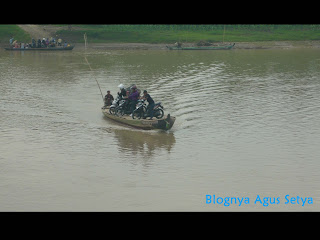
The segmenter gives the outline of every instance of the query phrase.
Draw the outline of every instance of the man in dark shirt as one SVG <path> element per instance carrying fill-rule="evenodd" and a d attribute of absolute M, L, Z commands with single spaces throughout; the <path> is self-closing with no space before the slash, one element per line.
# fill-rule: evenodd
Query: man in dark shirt
<path fill-rule="evenodd" d="M 143 97 L 141 98 L 147 100 L 149 104 L 148 103 L 147 110 L 149 116 L 150 116 L 149 120 L 152 120 L 154 112 L 153 110 L 155 105 L 154 101 L 148 93 L 147 90 L 144 90 L 143 93 Z"/>
<path fill-rule="evenodd" d="M 111 105 L 113 100 L 114 100 L 113 96 L 111 95 L 109 89 L 107 92 L 107 95 L 105 95 L 105 100 L 104 98 L 105 106 L 110 106 Z"/>

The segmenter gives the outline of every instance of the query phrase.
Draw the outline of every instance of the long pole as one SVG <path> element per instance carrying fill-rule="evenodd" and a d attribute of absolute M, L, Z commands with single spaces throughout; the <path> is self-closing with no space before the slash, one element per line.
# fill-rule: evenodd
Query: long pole
<path fill-rule="evenodd" d="M 95 77 L 94 77 L 96 81 L 101 93 L 102 99 L 104 101 L 103 93 L 102 93 L 99 83 Z M 84 57 L 91 71 L 93 71 L 85 55 Z"/>
<path fill-rule="evenodd" d="M 225 26 L 224 24 L 224 28 L 223 39 L 223 44 L 224 42 L 225 30 Z"/>
<path fill-rule="evenodd" d="M 87 36 L 85 32 L 84 36 L 85 46 L 85 51 L 87 48 Z"/>

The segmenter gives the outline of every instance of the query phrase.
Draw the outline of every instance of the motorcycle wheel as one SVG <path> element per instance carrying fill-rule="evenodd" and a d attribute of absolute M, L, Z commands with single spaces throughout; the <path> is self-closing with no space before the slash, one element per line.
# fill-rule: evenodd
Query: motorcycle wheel
<path fill-rule="evenodd" d="M 138 110 L 134 110 L 132 114 L 132 119 L 140 119 L 141 117 L 141 113 L 140 109 Z"/>
<path fill-rule="evenodd" d="M 115 115 L 116 111 L 115 112 L 115 107 L 110 107 L 109 112 L 110 114 Z"/>
<path fill-rule="evenodd" d="M 159 109 L 155 111 L 155 114 L 154 114 L 157 119 L 161 119 L 164 115 L 164 111 L 161 109 Z"/>
<path fill-rule="evenodd" d="M 115 115 L 119 116 L 123 116 L 124 114 L 124 109 L 120 108 L 119 108 L 115 110 Z"/>
<path fill-rule="evenodd" d="M 132 116 L 133 119 L 137 119 L 136 118 L 140 119 L 145 115 L 146 111 L 146 107 L 143 106 L 142 108 L 134 110 Z"/>

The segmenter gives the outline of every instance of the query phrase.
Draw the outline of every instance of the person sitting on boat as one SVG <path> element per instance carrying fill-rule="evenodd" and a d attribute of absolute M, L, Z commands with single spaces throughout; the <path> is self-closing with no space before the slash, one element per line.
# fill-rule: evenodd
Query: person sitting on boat
<path fill-rule="evenodd" d="M 37 47 L 40 48 L 41 48 L 41 39 L 38 39 L 38 42 Z"/>
<path fill-rule="evenodd" d="M 176 42 L 174 45 L 179 48 L 181 48 L 182 44 L 181 42 Z"/>
<path fill-rule="evenodd" d="M 32 43 L 31 47 L 34 48 L 36 48 L 36 42 L 34 38 L 32 38 Z"/>
<path fill-rule="evenodd" d="M 42 46 L 42 47 L 46 47 L 46 41 L 44 37 L 41 42 Z"/>
<path fill-rule="evenodd" d="M 107 93 L 107 95 L 105 95 L 104 102 L 105 103 L 105 107 L 108 106 L 110 106 L 111 105 L 113 100 L 114 100 L 113 96 L 110 94 L 110 90 L 108 90 Z"/>
<path fill-rule="evenodd" d="M 16 39 L 13 43 L 14 48 L 19 48 L 19 45 Z"/>
<path fill-rule="evenodd" d="M 58 40 L 58 46 L 62 46 L 62 39 L 60 37 Z"/>
<path fill-rule="evenodd" d="M 132 116 L 132 114 L 135 108 L 139 98 L 139 91 L 138 93 L 137 88 L 135 85 L 131 87 L 132 91 L 132 92 L 128 97 L 128 98 L 130 102 L 129 105 L 130 103 L 130 111 L 131 115 L 129 116 Z"/>
<path fill-rule="evenodd" d="M 118 94 L 121 98 L 125 98 L 127 96 L 125 88 L 126 87 L 122 84 L 121 83 L 118 87 L 120 88 L 120 92 L 118 92 Z"/>
<path fill-rule="evenodd" d="M 152 120 L 154 112 L 154 110 L 153 110 L 155 105 L 154 101 L 148 93 L 147 90 L 144 90 L 143 92 L 143 96 L 140 98 L 148 101 L 147 112 L 150 118 L 148 119 L 151 120 Z"/>

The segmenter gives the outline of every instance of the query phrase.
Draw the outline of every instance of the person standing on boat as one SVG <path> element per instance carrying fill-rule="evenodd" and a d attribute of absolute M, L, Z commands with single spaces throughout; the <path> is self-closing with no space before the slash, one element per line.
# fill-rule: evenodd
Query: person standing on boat
<path fill-rule="evenodd" d="M 113 96 L 110 94 L 110 90 L 108 90 L 107 93 L 107 95 L 105 95 L 104 102 L 105 102 L 105 106 L 110 106 L 111 105 L 113 100 L 114 100 Z"/>
<path fill-rule="evenodd" d="M 154 108 L 155 104 L 154 101 L 148 93 L 147 90 L 144 90 L 143 93 L 143 97 L 140 98 L 148 101 L 147 112 L 150 118 L 148 119 L 151 120 L 152 120 L 154 112 Z"/>
<path fill-rule="evenodd" d="M 137 88 L 135 85 L 131 87 L 132 91 L 132 93 L 128 96 L 130 103 L 130 111 L 131 115 L 129 116 L 132 116 L 132 114 L 136 106 L 137 102 L 139 98 L 139 91 L 138 93 Z"/>
<path fill-rule="evenodd" d="M 10 39 L 9 38 L 10 47 L 14 46 L 13 45 L 14 37 L 12 35 Z"/>

